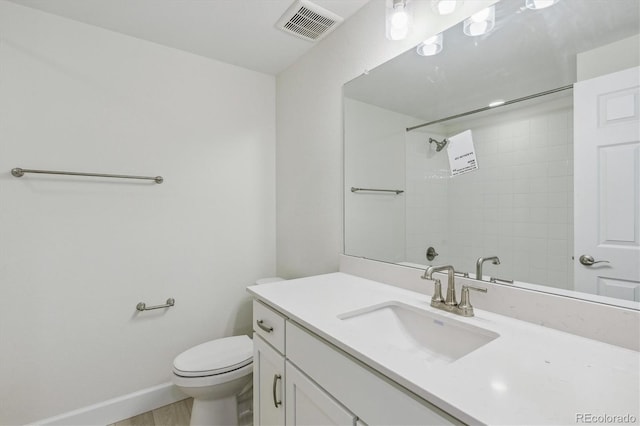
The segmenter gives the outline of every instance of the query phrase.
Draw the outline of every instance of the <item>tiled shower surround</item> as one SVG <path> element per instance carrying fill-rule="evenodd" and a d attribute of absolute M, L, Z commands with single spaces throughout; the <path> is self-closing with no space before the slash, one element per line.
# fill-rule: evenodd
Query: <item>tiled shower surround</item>
<path fill-rule="evenodd" d="M 556 106 L 551 112 L 539 106 L 509 114 L 494 113 L 493 117 L 460 123 L 445 129 L 437 129 L 442 133 L 411 132 L 407 134 L 406 253 L 408 262 L 424 263 L 426 247 L 433 246 L 440 255 L 433 262 L 453 264 L 457 270 L 475 273 L 475 258 L 498 255 L 502 263 L 498 266 L 485 262 L 484 275 L 571 289 L 573 280 L 572 246 L 573 236 L 573 108 Z M 450 136 L 467 129 L 472 129 L 478 167 L 476 171 L 450 178 L 446 151 L 437 152 L 427 144 L 429 136 L 442 140 L 442 136 Z"/>
<path fill-rule="evenodd" d="M 453 264 L 457 270 L 475 274 L 475 258 L 498 255 L 502 263 L 497 267 L 488 262 L 484 266 L 484 275 L 569 289 L 573 288 L 573 114 L 570 97 L 511 111 L 506 107 L 496 111 L 489 117 L 467 119 L 405 133 L 404 146 L 400 146 L 396 137 L 388 143 L 405 152 L 404 171 L 395 170 L 405 176 L 405 194 L 395 202 L 405 202 L 401 213 L 386 212 L 386 216 L 404 215 L 394 218 L 396 224 L 404 220 L 404 261 L 419 264 Z M 468 129 L 472 131 L 479 169 L 463 175 L 450 177 L 446 149 L 436 153 L 434 144 L 428 144 L 429 136 L 439 140 Z M 371 229 L 352 230 L 347 219 L 345 226 L 346 254 L 376 258 L 356 251 L 349 241 L 367 241 L 366 233 L 376 233 L 375 224 L 369 224 Z M 355 108 L 361 114 L 367 110 L 376 112 L 376 126 L 381 126 L 380 109 L 358 102 L 350 103 L 346 113 Z M 364 199 L 347 194 L 346 207 L 357 209 Z M 348 169 L 358 154 L 346 155 L 346 186 L 350 186 Z M 431 245 L 439 254 L 432 262 L 426 261 L 425 252 Z M 387 111 L 393 118 L 387 122 L 398 127 L 398 113 Z M 380 259 L 399 262 L 397 250 L 386 258 Z M 383 170 L 388 176 L 398 165 L 397 161 Z M 378 183 L 381 179 L 373 177 L 378 167 L 369 169 L 370 179 Z M 353 131 L 347 133 L 346 152 L 354 148 L 349 148 Z M 406 117 L 406 123 L 415 122 L 414 118 Z M 362 217 L 366 214 L 362 209 L 356 216 Z M 375 215 L 381 217 L 385 213 L 379 210 Z M 377 209 L 386 208 L 381 202 Z M 362 142 L 359 149 L 367 149 Z"/>

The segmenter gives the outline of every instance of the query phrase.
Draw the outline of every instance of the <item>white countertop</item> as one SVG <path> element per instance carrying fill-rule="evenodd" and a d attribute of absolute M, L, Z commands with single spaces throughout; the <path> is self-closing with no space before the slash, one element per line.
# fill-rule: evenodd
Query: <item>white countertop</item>
<path fill-rule="evenodd" d="M 570 425 L 585 423 L 578 420 L 578 414 L 597 416 L 634 416 L 636 425 L 640 420 L 640 353 L 626 349 L 476 309 L 475 317 L 466 318 L 430 308 L 428 296 L 343 273 L 334 273 L 249 287 L 249 293 L 391 379 L 464 422 L 471 423 L 519 425 L 523 424 Z M 389 301 L 396 301 L 498 333 L 500 337 L 449 364 L 432 366 L 420 360 L 389 351 L 384 342 L 356 332 L 337 315 Z"/>

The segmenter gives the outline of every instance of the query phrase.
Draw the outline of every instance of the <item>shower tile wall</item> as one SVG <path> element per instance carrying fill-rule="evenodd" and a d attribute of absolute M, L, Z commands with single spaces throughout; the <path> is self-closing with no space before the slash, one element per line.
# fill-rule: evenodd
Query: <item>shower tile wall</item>
<path fill-rule="evenodd" d="M 567 107 L 545 112 L 537 107 L 532 110 L 519 112 L 511 118 L 507 114 L 495 125 L 496 118 L 448 127 L 446 134 L 451 135 L 470 128 L 473 133 L 479 169 L 454 178 L 442 179 L 442 160 L 448 165 L 445 151 L 428 160 L 417 161 L 407 158 L 407 183 L 417 199 L 434 190 L 447 195 L 447 207 L 424 201 L 418 212 L 408 207 L 407 228 L 407 251 L 413 262 L 424 263 L 424 249 L 433 244 L 441 255 L 433 263 L 452 263 L 457 270 L 475 272 L 475 259 L 481 256 L 499 255 L 502 265 L 485 264 L 484 273 L 488 275 L 563 288 L 572 288 L 573 276 L 572 256 L 573 226 L 573 136 L 572 109 Z M 419 142 L 412 136 L 407 138 L 407 147 L 414 147 Z M 415 149 L 407 148 L 408 156 Z M 420 180 L 420 173 L 429 177 Z"/>
<path fill-rule="evenodd" d="M 423 132 L 418 130 L 406 133 L 406 217 L 406 261 L 410 263 L 423 264 L 440 264 L 447 263 L 451 260 L 450 251 L 451 247 L 448 242 L 449 222 L 448 190 L 449 174 L 448 162 L 446 151 L 436 152 L 434 147 L 430 146 L 427 141 L 432 137 L 441 141 L 445 136 L 439 133 Z M 436 249 L 438 256 L 430 263 L 426 258 L 426 250 L 430 245 Z"/>

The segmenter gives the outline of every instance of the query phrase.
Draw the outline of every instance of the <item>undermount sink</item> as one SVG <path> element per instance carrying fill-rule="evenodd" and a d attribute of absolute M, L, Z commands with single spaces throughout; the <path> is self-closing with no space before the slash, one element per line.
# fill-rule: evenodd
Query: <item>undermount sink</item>
<path fill-rule="evenodd" d="M 338 318 L 344 321 L 379 344 L 393 351 L 420 358 L 430 364 L 448 364 L 472 352 L 499 337 L 497 333 L 428 311 L 399 302 L 391 301 L 338 315 Z"/>

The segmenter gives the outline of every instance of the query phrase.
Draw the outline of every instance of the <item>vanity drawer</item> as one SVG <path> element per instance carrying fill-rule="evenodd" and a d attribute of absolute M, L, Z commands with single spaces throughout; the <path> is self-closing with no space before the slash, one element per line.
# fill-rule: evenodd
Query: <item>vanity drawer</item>
<path fill-rule="evenodd" d="M 262 303 L 255 300 L 253 302 L 253 330 L 272 346 L 281 353 L 284 354 L 285 350 L 285 322 L 286 318 L 277 312 Z"/>

